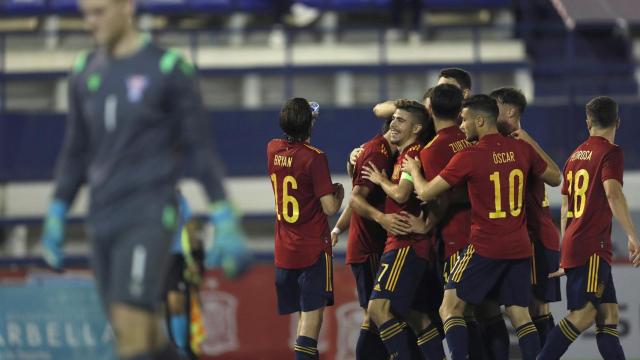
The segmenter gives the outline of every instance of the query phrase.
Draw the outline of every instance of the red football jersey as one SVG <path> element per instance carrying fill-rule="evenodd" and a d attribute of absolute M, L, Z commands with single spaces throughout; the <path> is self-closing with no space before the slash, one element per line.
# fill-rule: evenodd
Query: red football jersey
<path fill-rule="evenodd" d="M 327 218 L 322 209 L 320 197 L 334 192 L 326 155 L 320 150 L 305 142 L 290 142 L 279 139 L 275 139 L 269 142 L 267 149 L 268 167 L 275 199 L 276 214 L 275 235 L 275 263 L 277 267 L 288 269 L 298 269 L 313 265 L 323 251 L 331 255 L 331 248 L 330 233 Z"/>
<path fill-rule="evenodd" d="M 529 176 L 527 185 L 525 203 L 526 207 L 527 227 L 532 241 L 540 242 L 545 248 L 557 251 L 560 251 L 559 231 L 553 221 L 549 207 L 549 201 L 547 197 L 545 185 L 544 181 L 536 176 Z"/>
<path fill-rule="evenodd" d="M 420 153 L 420 158 L 423 170 L 423 175 L 428 182 L 434 179 L 446 166 L 451 159 L 455 154 L 471 145 L 466 139 L 465 134 L 456 126 L 451 126 L 438 131 L 434 139 L 423 148 Z M 439 226 L 444 242 L 444 258 L 449 258 L 452 254 L 466 246 L 469 242 L 470 229 L 471 223 L 471 209 L 461 209 L 453 213 L 447 221 Z M 466 188 L 466 184 L 459 187 Z"/>
<path fill-rule="evenodd" d="M 567 223 L 563 240 L 561 255 L 561 267 L 566 268 L 572 268 L 584 265 L 591 255 L 596 254 L 611 264 L 612 254 L 611 243 L 612 213 L 608 203 L 603 183 L 609 179 L 614 179 L 623 184 L 623 150 L 602 137 L 591 136 L 571 154 L 564 167 L 564 180 L 561 194 L 568 196 L 568 204 Z"/>
<path fill-rule="evenodd" d="M 499 134 L 491 134 L 485 136 L 476 144 L 461 151 L 455 155 L 440 175 L 450 186 L 457 186 L 466 182 L 472 209 L 472 219 L 470 241 L 480 256 L 497 259 L 520 259 L 532 256 L 532 247 L 526 226 L 524 202 L 526 183 L 529 174 L 540 175 L 546 170 L 547 164 L 536 152 L 531 145 L 523 141 L 505 137 Z"/>
<path fill-rule="evenodd" d="M 352 183 L 354 187 L 358 185 L 369 189 L 369 193 L 366 199 L 369 204 L 383 212 L 386 196 L 381 187 L 362 177 L 362 168 L 370 162 L 374 164 L 379 169 L 384 169 L 388 175 L 393 167 L 393 156 L 388 142 L 382 135 L 378 135 L 363 145 L 363 150 L 357 158 L 354 168 L 354 175 Z M 361 263 L 365 262 L 370 254 L 381 254 L 383 250 L 386 237 L 386 231 L 376 222 L 362 217 L 353 210 L 350 222 L 346 259 L 347 264 Z"/>
<path fill-rule="evenodd" d="M 416 234 L 397 236 L 388 233 L 384 251 L 385 253 L 395 249 L 411 246 L 414 250 L 417 256 L 427 260 L 431 246 L 428 235 Z M 405 203 L 399 204 L 389 197 L 386 198 L 385 207 L 385 213 L 398 213 L 405 211 L 419 217 L 421 210 L 420 201 L 413 192 Z M 413 158 L 418 157 L 422 145 L 416 142 L 406 147 L 399 155 L 393 169 L 391 181 L 396 184 L 400 183 L 402 171 L 402 162 L 405 157 L 409 157 Z"/>

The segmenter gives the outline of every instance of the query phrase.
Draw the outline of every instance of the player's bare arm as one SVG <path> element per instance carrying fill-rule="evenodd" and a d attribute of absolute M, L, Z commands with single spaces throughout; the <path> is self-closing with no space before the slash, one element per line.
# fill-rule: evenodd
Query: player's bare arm
<path fill-rule="evenodd" d="M 321 205 L 324 213 L 328 216 L 331 216 L 338 212 L 341 206 L 344 196 L 344 189 L 341 183 L 334 183 L 334 193 L 325 195 L 320 198 Z"/>
<path fill-rule="evenodd" d="M 369 204 L 366 199 L 370 189 L 357 185 L 353 188 L 350 203 L 351 209 L 361 216 L 368 219 L 375 221 L 383 227 L 387 231 L 395 235 L 403 235 L 408 234 L 407 220 L 398 214 L 385 214 Z"/>
<path fill-rule="evenodd" d="M 402 204 L 408 201 L 414 189 L 412 182 L 406 179 L 401 179 L 399 183 L 396 184 L 389 180 L 384 170 L 380 170 L 370 161 L 368 165 L 364 166 L 362 170 L 363 178 L 368 180 L 375 184 L 380 186 L 386 194 L 396 202 Z"/>
<path fill-rule="evenodd" d="M 414 158 L 407 157 L 403 159 L 402 171 L 410 174 L 413 180 L 414 191 L 417 193 L 425 189 L 427 185 L 427 181 L 423 176 L 421 168 L 421 163 L 418 157 Z"/>
<path fill-rule="evenodd" d="M 332 246 L 334 246 L 338 243 L 339 239 L 339 234 L 343 232 L 344 230 L 348 229 L 350 223 L 352 211 L 351 207 L 347 206 L 339 218 L 331 233 Z"/>
<path fill-rule="evenodd" d="M 374 115 L 379 118 L 386 119 L 390 118 L 394 113 L 396 111 L 395 100 L 389 100 L 384 102 L 376 104 L 373 109 Z"/>
<path fill-rule="evenodd" d="M 353 178 L 355 165 L 357 159 L 364 149 L 362 144 L 361 146 L 353 149 L 350 154 L 349 159 L 346 166 L 347 170 L 347 172 L 350 178 Z"/>
<path fill-rule="evenodd" d="M 426 188 L 418 194 L 417 192 L 417 197 L 421 200 L 426 202 L 434 199 L 444 192 L 451 188 L 451 187 L 443 178 L 438 175 L 432 181 L 428 182 Z"/>
<path fill-rule="evenodd" d="M 607 199 L 613 215 L 620 224 L 628 237 L 629 258 L 635 267 L 640 267 L 640 245 L 635 226 L 630 215 L 626 198 L 622 189 L 622 186 L 618 180 L 612 179 L 608 179 L 603 182 L 603 184 Z"/>
<path fill-rule="evenodd" d="M 524 129 L 519 129 L 511 133 L 511 137 L 522 140 L 530 144 L 536 151 L 545 161 L 547 164 L 547 168 L 541 176 L 542 180 L 549 185 L 555 187 L 560 185 L 562 180 L 562 176 L 561 171 L 556 163 Z"/>
<path fill-rule="evenodd" d="M 562 242 L 566 228 L 567 222 L 568 205 L 569 207 L 568 200 L 568 195 L 562 195 L 561 213 L 560 230 L 560 238 Z M 560 277 L 565 275 L 565 272 L 563 268 L 559 268 L 556 272 L 549 273 L 548 277 L 551 278 Z"/>

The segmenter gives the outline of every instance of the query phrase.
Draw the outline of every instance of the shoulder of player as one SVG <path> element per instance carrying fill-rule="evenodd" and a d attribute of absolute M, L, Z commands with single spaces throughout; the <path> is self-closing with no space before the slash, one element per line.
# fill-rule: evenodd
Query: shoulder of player
<path fill-rule="evenodd" d="M 308 143 L 302 143 L 302 148 L 310 152 L 315 155 L 324 155 L 324 151 L 318 148 L 313 146 Z"/>
<path fill-rule="evenodd" d="M 75 76 L 79 76 L 85 72 L 89 66 L 89 65 L 94 58 L 97 52 L 96 49 L 92 51 L 83 51 L 78 54 L 75 58 L 71 70 L 71 75 L 75 77 Z"/>
<path fill-rule="evenodd" d="M 380 154 L 388 158 L 391 156 L 390 150 L 389 146 L 384 138 L 376 136 L 372 139 L 366 142 L 363 146 L 363 150 L 362 155 L 358 157 L 367 157 L 371 156 L 375 154 Z"/>
<path fill-rule="evenodd" d="M 164 75 L 168 75 L 174 73 L 176 69 L 185 75 L 190 76 L 195 73 L 195 68 L 185 57 L 181 51 L 171 48 L 164 48 L 152 43 L 147 48 L 152 58 L 154 58 L 157 63 L 159 71 Z"/>

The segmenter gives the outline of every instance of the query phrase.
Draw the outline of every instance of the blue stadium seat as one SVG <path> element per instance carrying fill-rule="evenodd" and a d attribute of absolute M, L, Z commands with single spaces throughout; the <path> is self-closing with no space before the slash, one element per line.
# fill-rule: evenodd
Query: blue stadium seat
<path fill-rule="evenodd" d="M 74 13 L 79 11 L 78 7 L 77 0 L 50 0 L 49 5 L 50 10 L 55 13 Z"/>
<path fill-rule="evenodd" d="M 235 0 L 235 6 L 237 10 L 251 12 L 266 11 L 270 11 L 273 7 L 273 6 L 270 0 Z"/>
<path fill-rule="evenodd" d="M 488 8 L 504 8 L 513 5 L 513 0 L 423 0 L 423 2 L 427 7 L 431 9 L 456 10 Z"/>
<path fill-rule="evenodd" d="M 375 8 L 389 7 L 391 3 L 391 0 L 301 0 L 300 2 L 305 4 L 311 6 L 323 9 L 340 10 L 365 10 Z"/>
<path fill-rule="evenodd" d="M 144 12 L 157 13 L 180 12 L 188 12 L 187 0 L 140 0 L 138 3 L 138 7 L 139 11 Z"/>
<path fill-rule="evenodd" d="M 1 12 L 9 14 L 24 14 L 41 13 L 46 11 L 46 0 L 4 0 L 0 9 Z"/>
<path fill-rule="evenodd" d="M 199 11 L 212 11 L 227 12 L 232 10 L 232 0 L 189 0 L 189 5 L 191 9 Z"/>

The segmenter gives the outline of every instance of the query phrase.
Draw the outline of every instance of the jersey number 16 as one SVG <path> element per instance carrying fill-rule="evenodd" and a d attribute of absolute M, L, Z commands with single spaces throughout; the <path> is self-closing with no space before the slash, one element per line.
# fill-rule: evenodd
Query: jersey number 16
<path fill-rule="evenodd" d="M 278 192 L 278 183 L 277 176 L 274 172 L 271 176 L 271 180 L 273 184 L 275 201 L 275 207 L 278 221 L 280 221 L 283 217 L 286 222 L 291 223 L 295 223 L 299 218 L 299 204 L 296 198 L 290 195 L 289 194 L 290 189 L 297 189 L 298 187 L 297 181 L 292 175 L 285 176 L 282 182 L 282 211 L 280 211 L 278 200 L 279 199 Z"/>

